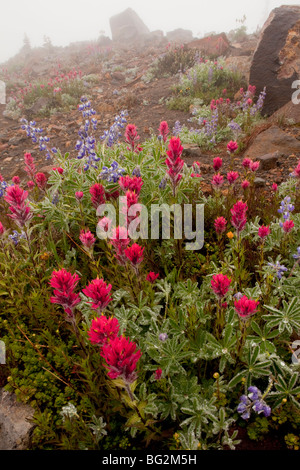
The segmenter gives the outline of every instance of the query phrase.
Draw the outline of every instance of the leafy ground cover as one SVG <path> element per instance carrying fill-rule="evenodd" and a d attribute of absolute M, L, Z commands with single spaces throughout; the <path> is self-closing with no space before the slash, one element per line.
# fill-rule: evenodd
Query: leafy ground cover
<path fill-rule="evenodd" d="M 7 348 L 7 369 L 6 388 L 35 408 L 32 447 L 40 449 L 142 449 L 145 444 L 157 449 L 236 449 L 239 445 L 242 428 L 250 439 L 258 440 L 271 432 L 280 432 L 285 446 L 297 450 L 299 441 L 299 364 L 293 349 L 300 327 L 299 280 L 300 240 L 299 191 L 300 161 L 286 181 L 277 187 L 275 183 L 269 196 L 255 189 L 253 180 L 260 163 L 245 158 L 240 172 L 234 169 L 234 156 L 238 148 L 237 141 L 227 139 L 227 151 L 212 160 L 211 195 L 202 192 L 201 163 L 188 167 L 182 159 L 181 132 L 173 134 L 166 121 L 158 122 L 159 131 L 142 143 L 135 125 L 128 123 L 126 111 L 121 111 L 99 141 L 95 137 L 98 122 L 91 102 L 83 96 L 78 109 L 83 119 L 76 141 L 77 158 L 62 155 L 35 121 L 22 120 L 22 130 L 54 166 L 49 177 L 36 169 L 34 158 L 28 151 L 24 156 L 24 166 L 28 179 L 22 184 L 18 176 L 1 181 L 1 222 L 0 335 Z M 159 208 L 165 223 L 154 238 L 150 233 Z M 189 213 L 192 225 L 179 234 L 180 216 Z M 225 162 L 232 166 L 225 175 L 221 173 Z M 191 250 L 190 241 L 199 242 Z M 248 102 L 248 111 L 256 104 Z M 143 211 L 152 216 L 144 219 Z"/>

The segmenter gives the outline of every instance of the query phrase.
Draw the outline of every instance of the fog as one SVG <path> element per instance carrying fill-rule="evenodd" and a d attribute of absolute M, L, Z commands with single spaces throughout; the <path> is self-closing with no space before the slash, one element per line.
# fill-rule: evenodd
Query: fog
<path fill-rule="evenodd" d="M 21 50 L 26 33 L 32 47 L 43 46 L 45 36 L 49 37 L 54 46 L 65 46 L 72 42 L 96 40 L 101 34 L 111 37 L 109 22 L 110 17 L 130 7 L 134 9 L 151 31 L 159 29 L 165 32 L 178 28 L 183 28 L 192 30 L 194 37 L 201 37 L 210 32 L 228 32 L 241 24 L 236 21 L 246 16 L 247 33 L 253 32 L 264 23 L 272 9 L 281 5 L 283 1 L 269 0 L 207 0 L 150 0 L 146 1 L 136 0 L 52 0 L 48 1 L 28 0 L 1 0 L 0 59 L 1 64 Z M 299 4 L 299 1 L 288 0 L 287 4 Z"/>

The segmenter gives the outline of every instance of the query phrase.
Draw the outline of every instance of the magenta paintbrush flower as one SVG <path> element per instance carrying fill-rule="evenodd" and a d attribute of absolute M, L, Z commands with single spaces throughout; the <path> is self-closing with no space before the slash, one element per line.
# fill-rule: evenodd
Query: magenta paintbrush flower
<path fill-rule="evenodd" d="M 28 196 L 28 191 L 25 191 L 17 185 L 7 187 L 6 192 L 4 199 L 10 204 L 9 210 L 13 213 L 8 216 L 13 219 L 14 219 L 19 226 L 22 227 L 32 218 L 32 214 L 30 208 L 26 203 L 26 200 Z"/>
<path fill-rule="evenodd" d="M 169 130 L 168 123 L 166 121 L 162 121 L 160 124 L 159 129 L 158 128 L 161 138 L 162 136 L 163 141 L 166 142 L 168 134 L 169 134 Z"/>
<path fill-rule="evenodd" d="M 25 153 L 24 157 L 25 165 L 25 170 L 28 175 L 31 179 L 35 179 L 36 168 L 34 162 L 34 160 L 30 153 Z"/>
<path fill-rule="evenodd" d="M 87 231 L 81 230 L 79 238 L 82 243 L 84 246 L 85 247 L 90 250 L 93 246 L 96 241 L 96 239 L 90 231 Z"/>
<path fill-rule="evenodd" d="M 101 346 L 108 343 L 118 335 L 119 331 L 119 324 L 117 319 L 112 317 L 108 318 L 103 315 L 97 318 L 92 320 L 90 328 L 88 332 L 89 339 L 91 343 Z"/>
<path fill-rule="evenodd" d="M 125 265 L 127 261 L 127 259 L 125 255 L 125 251 L 130 242 L 130 240 L 128 236 L 128 232 L 126 228 L 118 226 L 117 228 L 113 229 L 112 236 L 110 242 L 113 246 L 116 252 L 115 256 L 117 260 L 120 265 Z"/>
<path fill-rule="evenodd" d="M 171 181 L 173 188 L 173 196 L 175 193 L 176 187 L 182 178 L 181 171 L 184 165 L 184 161 L 180 157 L 182 153 L 183 149 L 181 142 L 179 137 L 172 137 L 169 142 L 167 153 L 167 158 L 165 162 L 168 167 L 167 173 Z"/>
<path fill-rule="evenodd" d="M 236 141 L 230 141 L 227 145 L 227 150 L 231 153 L 235 152 L 238 148 L 238 145 Z"/>
<path fill-rule="evenodd" d="M 112 300 L 110 293 L 112 286 L 111 284 L 107 285 L 103 279 L 98 278 L 91 281 L 85 289 L 83 289 L 83 293 L 88 297 L 92 299 L 91 305 L 92 309 L 98 310 L 99 314 L 103 311 Z"/>
<path fill-rule="evenodd" d="M 220 188 L 222 185 L 224 181 L 224 177 L 219 173 L 216 173 L 213 177 L 211 183 L 215 188 Z"/>
<path fill-rule="evenodd" d="M 73 317 L 73 313 L 76 306 L 80 301 L 80 296 L 74 292 L 80 279 L 77 274 L 72 274 L 64 269 L 52 272 L 52 276 L 50 281 L 50 285 L 54 288 L 54 296 L 50 298 L 51 303 L 55 303 L 62 306 L 69 317 Z"/>
<path fill-rule="evenodd" d="M 242 163 L 243 167 L 246 168 L 250 169 L 251 165 L 254 162 L 249 158 L 245 158 Z"/>
<path fill-rule="evenodd" d="M 243 201 L 238 201 L 233 207 L 231 210 L 232 217 L 231 222 L 232 224 L 236 229 L 238 233 L 242 231 L 247 221 L 246 214 L 246 210 L 247 212 L 248 208 L 247 204 L 242 202 Z"/>
<path fill-rule="evenodd" d="M 249 187 L 250 183 L 248 180 L 243 180 L 242 185 L 241 183 L 242 189 L 246 190 L 244 189 L 247 189 Z"/>
<path fill-rule="evenodd" d="M 43 190 L 46 187 L 47 183 L 47 178 L 45 174 L 41 172 L 40 172 L 35 175 L 35 180 L 38 187 Z"/>
<path fill-rule="evenodd" d="M 211 287 L 213 291 L 219 299 L 222 299 L 227 293 L 229 289 L 230 284 L 233 281 L 226 276 L 221 273 L 213 276 L 211 282 Z"/>
<path fill-rule="evenodd" d="M 231 185 L 237 180 L 239 176 L 238 172 L 232 171 L 231 171 L 227 173 L 227 179 L 230 185 Z"/>
<path fill-rule="evenodd" d="M 129 384 L 135 381 L 137 377 L 136 369 L 138 361 L 142 355 L 141 350 L 137 350 L 136 344 L 123 336 L 117 336 L 102 347 L 101 355 L 105 360 L 109 371 L 108 375 L 111 379 L 115 379 L 119 377 L 123 379 L 125 383 Z"/>
<path fill-rule="evenodd" d="M 244 295 L 241 299 L 235 301 L 234 303 L 235 309 L 240 318 L 247 318 L 255 313 L 257 309 L 259 302 L 251 299 L 248 299 L 248 297 Z"/>
<path fill-rule="evenodd" d="M 225 232 L 227 224 L 227 220 L 223 217 L 219 217 L 215 219 L 214 223 L 215 229 L 217 233 L 217 234 L 221 234 L 221 233 Z"/>

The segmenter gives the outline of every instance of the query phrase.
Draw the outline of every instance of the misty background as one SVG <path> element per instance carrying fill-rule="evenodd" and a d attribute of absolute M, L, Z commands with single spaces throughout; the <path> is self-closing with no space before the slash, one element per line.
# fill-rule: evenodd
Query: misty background
<path fill-rule="evenodd" d="M 248 34 L 254 32 L 263 25 L 271 10 L 284 4 L 281 0 L 253 0 L 249 1 L 239 0 L 153 0 L 149 1 L 133 0 L 52 0 L 42 2 L 38 0 L 2 0 L 1 4 L 0 51 L 0 64 L 19 52 L 24 42 L 24 36 L 27 36 L 32 47 L 43 46 L 45 37 L 49 37 L 53 46 L 66 46 L 73 42 L 97 40 L 102 34 L 111 38 L 109 18 L 129 8 L 133 8 L 146 25 L 152 31 L 159 29 L 165 33 L 178 28 L 182 28 L 192 30 L 194 37 L 201 37 L 210 32 L 227 32 L 240 26 L 239 20 L 245 15 L 246 19 L 244 23 Z M 287 0 L 287 5 L 299 4 L 299 0 Z"/>

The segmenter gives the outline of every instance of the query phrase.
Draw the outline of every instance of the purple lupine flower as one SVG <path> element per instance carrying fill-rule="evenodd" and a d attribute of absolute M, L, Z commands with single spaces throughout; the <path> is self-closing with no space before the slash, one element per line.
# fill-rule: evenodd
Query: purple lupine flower
<path fill-rule="evenodd" d="M 290 217 L 290 211 L 291 213 L 294 209 L 294 205 L 292 203 L 291 205 L 291 200 L 290 196 L 286 196 L 281 202 L 280 204 L 280 208 L 278 209 L 278 213 L 282 214 L 284 220 L 288 220 Z"/>
<path fill-rule="evenodd" d="M 120 168 L 119 168 L 118 164 L 115 160 L 109 168 L 105 166 L 102 167 L 102 170 L 98 177 L 109 182 L 117 182 L 119 179 L 123 174 L 125 170 L 126 169 Z"/>
<path fill-rule="evenodd" d="M 280 280 L 282 277 L 283 273 L 287 271 L 288 270 L 284 265 L 280 265 L 279 261 L 275 262 L 277 263 L 273 263 L 269 262 L 268 265 L 270 266 L 276 271 L 278 279 Z"/>
<path fill-rule="evenodd" d="M 297 249 L 297 253 L 295 254 L 293 254 L 293 258 L 297 260 L 300 260 L 300 245 Z"/>
<path fill-rule="evenodd" d="M 271 416 L 271 409 L 264 400 L 261 392 L 258 388 L 254 386 L 250 386 L 248 389 L 248 395 L 242 395 L 240 398 L 240 402 L 237 408 L 237 412 L 242 415 L 240 416 L 246 420 L 250 418 L 251 412 L 252 410 L 258 414 L 263 413 L 265 417 Z"/>
<path fill-rule="evenodd" d="M 21 118 L 21 124 L 22 122 L 21 128 L 26 131 L 27 137 L 31 138 L 33 143 L 35 143 L 39 144 L 39 150 L 42 151 L 46 151 L 46 158 L 48 161 L 51 157 L 51 153 L 57 153 L 57 150 L 54 146 L 51 150 L 49 147 L 50 138 L 44 135 L 43 134 L 44 130 L 42 128 L 36 127 L 36 123 L 37 122 L 33 121 L 28 122 L 25 118 Z"/>
<path fill-rule="evenodd" d="M 168 338 L 168 334 L 166 333 L 160 333 L 159 336 L 159 340 L 163 342 L 165 342 Z"/>
<path fill-rule="evenodd" d="M 181 134 L 182 128 L 182 127 L 179 120 L 177 120 L 174 125 L 173 130 L 173 135 L 175 136 L 179 136 L 180 132 Z"/>
<path fill-rule="evenodd" d="M 109 130 L 105 130 L 103 134 L 100 138 L 105 144 L 107 147 L 111 147 L 115 144 L 117 144 L 119 140 L 122 135 L 121 131 L 124 127 L 127 122 L 126 117 L 128 114 L 126 110 L 122 110 L 119 115 L 115 116 L 114 122 L 110 128 Z"/>

